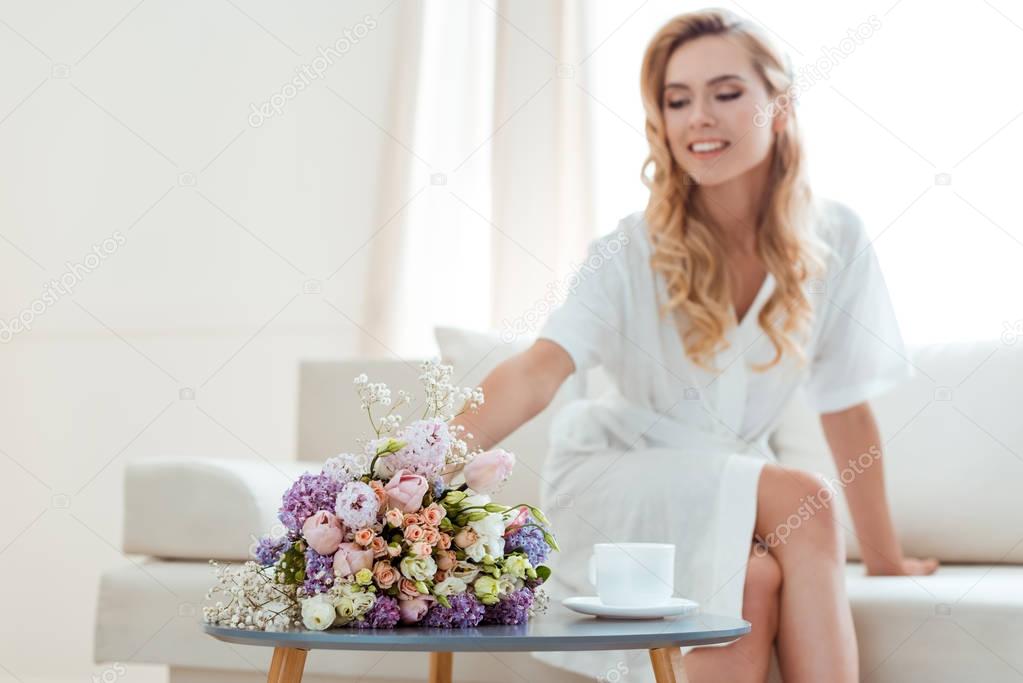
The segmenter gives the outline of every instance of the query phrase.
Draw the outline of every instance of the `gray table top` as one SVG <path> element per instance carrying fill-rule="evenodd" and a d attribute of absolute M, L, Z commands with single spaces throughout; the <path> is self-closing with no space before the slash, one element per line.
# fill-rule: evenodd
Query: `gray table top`
<path fill-rule="evenodd" d="M 559 604 L 550 603 L 548 612 L 518 626 L 486 625 L 468 629 L 453 629 L 401 626 L 391 629 L 363 629 L 344 627 L 321 631 L 299 629 L 280 632 L 251 631 L 203 624 L 203 631 L 216 638 L 230 643 L 290 648 L 371 651 L 443 652 L 580 651 L 646 649 L 677 646 L 693 646 L 729 642 L 750 632 L 750 624 L 745 620 L 708 614 L 700 614 L 649 620 L 607 619 L 578 614 Z"/>

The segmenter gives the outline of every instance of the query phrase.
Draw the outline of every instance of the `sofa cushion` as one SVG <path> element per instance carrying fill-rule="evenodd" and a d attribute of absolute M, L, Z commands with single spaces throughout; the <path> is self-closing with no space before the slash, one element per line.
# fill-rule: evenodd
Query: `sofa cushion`
<path fill-rule="evenodd" d="M 1023 563 L 1023 507 L 1019 503 L 1019 490 L 1023 477 L 1023 429 L 1015 396 L 1023 385 L 1023 347 L 989 341 L 970 343 L 933 345 L 910 348 L 911 359 L 918 370 L 915 377 L 870 403 L 881 430 L 886 489 L 897 532 L 908 556 L 933 556 L 947 562 Z M 812 412 L 800 391 L 786 408 L 770 442 L 782 463 L 821 473 L 830 481 L 840 480 L 816 413 Z M 837 509 L 846 532 L 849 559 L 861 557 L 849 514 L 838 485 Z M 848 471 L 847 480 L 856 473 Z"/>
<path fill-rule="evenodd" d="M 248 559 L 253 543 L 277 524 L 277 514 L 283 494 L 295 479 L 305 471 L 319 471 L 319 465 L 315 463 L 247 461 L 205 458 L 161 457 L 133 461 L 127 465 L 125 476 L 125 514 L 123 542 L 124 553 L 188 559 Z"/>

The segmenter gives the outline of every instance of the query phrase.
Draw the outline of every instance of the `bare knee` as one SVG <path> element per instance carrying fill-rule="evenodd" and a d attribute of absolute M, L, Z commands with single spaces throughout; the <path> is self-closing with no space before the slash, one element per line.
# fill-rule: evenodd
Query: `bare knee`
<path fill-rule="evenodd" d="M 833 563 L 844 562 L 844 538 L 835 513 L 832 491 L 821 477 L 805 470 L 770 464 L 764 467 L 760 482 L 758 505 L 757 531 L 761 542 L 784 563 L 787 549 L 796 549 L 804 559 L 811 555 Z"/>
<path fill-rule="evenodd" d="M 744 587 L 744 612 L 762 610 L 774 607 L 778 599 L 783 579 L 782 569 L 777 559 L 766 549 L 756 549 L 752 552 L 748 563 Z"/>

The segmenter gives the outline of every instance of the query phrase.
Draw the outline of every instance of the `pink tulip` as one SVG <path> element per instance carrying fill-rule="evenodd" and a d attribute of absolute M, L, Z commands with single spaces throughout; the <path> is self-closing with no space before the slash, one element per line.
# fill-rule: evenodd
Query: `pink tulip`
<path fill-rule="evenodd" d="M 388 506 L 398 508 L 407 513 L 415 512 L 421 508 L 423 498 L 429 488 L 429 484 L 426 478 L 403 469 L 399 469 L 384 487 L 388 497 Z"/>
<path fill-rule="evenodd" d="M 366 549 L 356 543 L 347 542 L 341 543 L 334 556 L 333 566 L 336 577 L 348 577 L 364 568 L 372 569 L 374 562 L 374 550 Z"/>
<path fill-rule="evenodd" d="M 330 555 L 336 552 L 344 536 L 344 529 L 342 523 L 333 513 L 321 509 L 306 519 L 302 529 L 302 534 L 310 548 L 322 555 Z"/>
<path fill-rule="evenodd" d="M 495 492 L 507 479 L 511 475 L 515 462 L 515 455 L 502 449 L 493 449 L 476 455 L 464 468 L 463 472 L 467 486 L 477 493 L 488 494 Z"/>
<path fill-rule="evenodd" d="M 415 623 L 420 621 L 429 609 L 430 605 L 435 599 L 433 596 L 421 595 L 422 596 L 409 599 L 399 599 L 399 603 L 400 619 L 402 623 L 409 624 Z"/>

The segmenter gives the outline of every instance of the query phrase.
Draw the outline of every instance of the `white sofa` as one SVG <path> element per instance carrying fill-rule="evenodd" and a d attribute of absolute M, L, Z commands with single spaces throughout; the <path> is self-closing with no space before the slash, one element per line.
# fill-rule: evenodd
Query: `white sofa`
<path fill-rule="evenodd" d="M 885 473 L 895 521 L 907 554 L 939 557 L 944 565 L 930 577 L 864 577 L 854 536 L 849 532 L 847 580 L 860 648 L 862 679 L 878 683 L 967 680 L 994 683 L 1023 680 L 1023 519 L 1023 434 L 1018 401 L 1023 395 L 1023 349 L 1011 343 L 995 341 L 911 349 L 918 375 L 904 386 L 872 402 L 885 440 Z M 269 651 L 225 644 L 201 634 L 199 610 L 213 577 L 206 559 L 242 560 L 254 538 L 272 527 L 280 497 L 292 477 L 340 451 L 352 449 L 369 427 L 359 412 L 350 380 L 361 371 L 396 388 L 417 389 L 417 363 L 391 361 L 307 362 L 300 367 L 299 454 L 306 462 L 231 461 L 208 459 L 145 459 L 132 463 L 126 471 L 124 553 L 144 557 L 132 568 L 105 573 L 99 589 L 94 656 L 96 661 L 162 663 L 169 667 L 171 683 L 194 681 L 225 683 L 265 680 Z M 506 501 L 539 500 L 538 481 L 550 418 L 565 402 L 600 390 L 600 374 L 568 381 L 549 408 L 504 441 L 520 458 L 516 473 L 499 498 Z M 307 681 L 407 681 L 425 679 L 426 655 L 318 652 L 307 660 Z M 782 462 L 835 476 L 819 423 L 799 395 L 787 409 L 771 440 Z M 590 679 L 551 668 L 524 653 L 457 655 L 454 671 L 457 681 L 543 681 L 577 683 Z M 489 337 L 438 330 L 442 355 L 468 374 L 464 383 L 475 384 L 501 359 L 524 345 L 503 344 Z M 852 527 L 842 501 L 843 525 Z M 547 511 L 556 528 L 558 509 Z M 807 634 L 806 647 L 813 647 L 813 634 Z"/>

